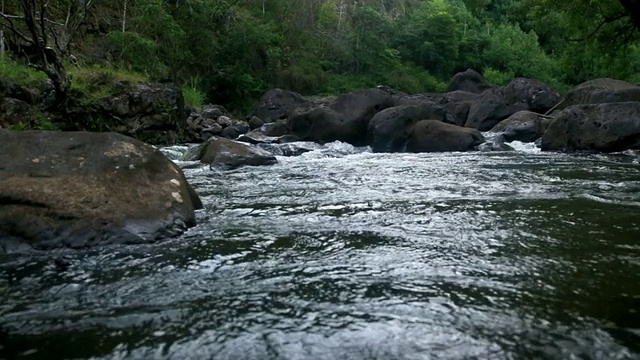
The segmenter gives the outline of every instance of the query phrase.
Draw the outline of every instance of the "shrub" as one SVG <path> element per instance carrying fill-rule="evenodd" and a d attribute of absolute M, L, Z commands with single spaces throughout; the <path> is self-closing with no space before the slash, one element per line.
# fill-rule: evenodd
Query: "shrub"
<path fill-rule="evenodd" d="M 194 108 L 200 109 L 204 105 L 205 99 L 205 94 L 199 88 L 199 82 L 200 82 L 198 77 L 193 77 L 186 81 L 182 87 L 182 91 L 185 103 L 187 105 Z"/>

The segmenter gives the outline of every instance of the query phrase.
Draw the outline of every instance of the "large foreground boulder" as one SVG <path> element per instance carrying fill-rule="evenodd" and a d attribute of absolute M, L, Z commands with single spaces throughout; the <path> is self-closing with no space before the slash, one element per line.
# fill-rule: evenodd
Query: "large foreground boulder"
<path fill-rule="evenodd" d="M 195 224 L 194 209 L 202 207 L 200 199 L 187 182 L 181 170 L 158 150 L 140 141 L 114 133 L 62 132 L 29 131 L 19 132 L 0 130 L 0 252 L 10 252 L 25 245 L 37 248 L 82 247 L 111 243 L 133 243 L 150 242 L 178 235 Z"/>
<path fill-rule="evenodd" d="M 567 93 L 564 99 L 557 109 L 564 109 L 573 105 L 586 104 L 592 104 L 635 101 L 640 101 L 640 86 L 623 81 L 607 78 L 601 78 L 588 81 L 578 85 Z"/>
<path fill-rule="evenodd" d="M 622 151 L 628 149 L 640 149 L 640 102 L 621 102 L 617 103 L 592 104 L 571 106 L 559 113 L 555 120 L 553 120 L 542 136 L 542 150 L 553 150 L 566 151 L 579 150 L 609 152 Z"/>
<path fill-rule="evenodd" d="M 415 124 L 409 137 L 407 144 L 407 151 L 412 152 L 435 152 L 458 151 L 466 151 L 475 149 L 479 145 L 486 141 L 481 133 L 477 130 L 454 125 L 435 120 L 422 120 Z"/>

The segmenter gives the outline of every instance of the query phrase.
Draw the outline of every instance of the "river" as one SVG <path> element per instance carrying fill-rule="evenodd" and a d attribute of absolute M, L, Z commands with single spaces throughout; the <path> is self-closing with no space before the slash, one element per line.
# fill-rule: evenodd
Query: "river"
<path fill-rule="evenodd" d="M 603 155 L 543 153 L 530 144 L 514 143 L 516 151 L 425 154 L 376 154 L 341 143 L 333 143 L 296 157 L 278 157 L 278 165 L 222 171 L 179 161 L 206 206 L 197 212 L 199 225 L 177 239 L 151 245 L 107 247 L 83 251 L 67 250 L 3 259 L 0 283 L 0 358 L 41 359 L 85 358 L 102 359 L 284 359 L 555 359 L 640 359 L 640 156 L 630 153 Z M 162 150 L 177 160 L 186 146 Z"/>

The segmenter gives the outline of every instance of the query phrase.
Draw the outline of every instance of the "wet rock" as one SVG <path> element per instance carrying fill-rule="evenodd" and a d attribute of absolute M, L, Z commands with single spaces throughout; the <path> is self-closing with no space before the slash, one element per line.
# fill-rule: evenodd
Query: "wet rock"
<path fill-rule="evenodd" d="M 265 132 L 260 129 L 256 129 L 238 137 L 237 141 L 245 142 L 251 144 L 274 143 L 278 143 L 280 140 L 280 136 L 269 136 L 265 134 Z"/>
<path fill-rule="evenodd" d="M 551 122 L 542 137 L 541 150 L 573 151 L 580 150 L 606 152 L 615 152 L 630 149 L 640 149 L 640 102 L 618 102 L 614 103 L 577 105 L 566 108 Z"/>
<path fill-rule="evenodd" d="M 422 120 L 415 124 L 409 137 L 407 144 L 407 151 L 412 152 L 434 152 L 457 151 L 466 151 L 475 149 L 478 145 L 482 144 L 485 140 L 481 133 L 477 130 L 454 125 L 435 120 Z"/>
<path fill-rule="evenodd" d="M 498 136 L 494 136 L 493 138 L 489 138 L 483 143 L 476 148 L 480 151 L 514 151 L 514 148 L 505 143 L 505 137 L 501 134 Z"/>
<path fill-rule="evenodd" d="M 525 110 L 515 113 L 505 120 L 499 123 L 491 129 L 491 132 L 503 133 L 503 137 L 506 142 L 516 141 L 527 142 L 534 142 L 541 137 L 544 132 L 545 128 L 543 124 L 543 118 L 540 114 Z"/>
<path fill-rule="evenodd" d="M 258 144 L 259 148 L 263 149 L 274 155 L 279 156 L 298 156 L 311 151 L 316 150 L 321 148 L 321 145 L 311 142 L 296 142 L 294 143 L 286 143 L 280 144 L 268 143 Z"/>
<path fill-rule="evenodd" d="M 202 206 L 200 199 L 185 179 L 181 170 L 158 150 L 137 140 L 115 133 L 61 132 L 34 131 L 18 132 L 0 130 L 0 232 L 0 247 L 13 246 L 16 240 L 39 249 L 62 247 L 84 247 L 114 243 L 132 243 L 151 242 L 178 235 L 195 224 L 194 210 Z"/>
<path fill-rule="evenodd" d="M 218 137 L 215 137 L 208 140 L 201 148 L 199 152 L 199 160 L 203 163 L 226 168 L 235 168 L 245 165 L 251 165 L 255 166 L 262 165 L 271 165 L 277 162 L 276 158 L 270 153 L 253 145 Z"/>

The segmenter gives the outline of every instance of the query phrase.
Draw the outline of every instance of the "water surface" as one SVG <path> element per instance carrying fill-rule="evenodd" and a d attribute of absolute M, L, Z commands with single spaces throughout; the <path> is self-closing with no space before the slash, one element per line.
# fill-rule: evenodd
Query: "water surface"
<path fill-rule="evenodd" d="M 297 157 L 279 157 L 277 166 L 246 167 L 226 172 L 179 161 L 206 206 L 196 214 L 200 223 L 180 238 L 158 244 L 13 256 L 2 260 L 0 284 L 0 357 L 34 359 L 57 358 L 132 359 L 398 359 L 529 358 L 640 359 L 640 160 L 635 154 L 581 155 L 542 153 L 530 145 L 516 143 L 516 152 L 423 154 L 375 154 L 337 142 Z M 163 151 L 177 159 L 186 147 L 174 147 Z M 61 270 L 54 259 L 63 257 L 70 265 Z"/>

